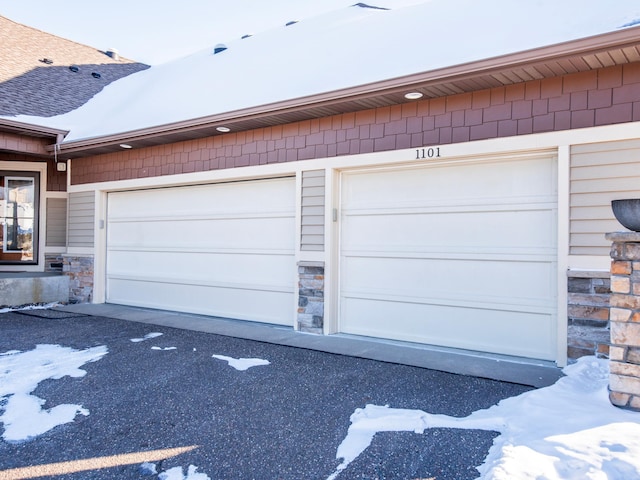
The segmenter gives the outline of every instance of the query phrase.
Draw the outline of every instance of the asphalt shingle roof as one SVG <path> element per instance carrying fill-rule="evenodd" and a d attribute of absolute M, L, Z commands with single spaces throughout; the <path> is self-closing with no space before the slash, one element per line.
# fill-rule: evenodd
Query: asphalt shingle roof
<path fill-rule="evenodd" d="M 79 107 L 85 103 L 111 82 L 145 69 L 150 66 L 124 58 L 113 58 L 105 52 L 15 22 L 5 17 L 0 16 L 0 106 L 0 115 L 29 115 L 49 117 L 66 113 Z M 73 71 L 68 67 L 77 67 L 77 72 Z"/>

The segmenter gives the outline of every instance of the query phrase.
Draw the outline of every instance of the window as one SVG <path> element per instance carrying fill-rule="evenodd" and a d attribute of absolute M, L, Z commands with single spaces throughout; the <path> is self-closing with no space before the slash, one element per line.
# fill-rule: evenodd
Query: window
<path fill-rule="evenodd" d="M 0 172 L 0 220 L 2 224 L 1 234 L 2 248 L 0 255 L 0 264 L 36 264 L 38 257 L 38 222 L 39 200 L 39 174 L 35 172 L 5 172 Z"/>

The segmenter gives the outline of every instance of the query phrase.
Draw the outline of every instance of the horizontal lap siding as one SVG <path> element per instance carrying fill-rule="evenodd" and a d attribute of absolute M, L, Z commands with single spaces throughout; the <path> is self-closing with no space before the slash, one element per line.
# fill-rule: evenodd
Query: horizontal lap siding
<path fill-rule="evenodd" d="M 94 247 L 95 203 L 95 196 L 93 191 L 89 192 L 71 193 L 69 196 L 68 247 Z"/>
<path fill-rule="evenodd" d="M 611 201 L 616 199 L 640 197 L 640 140 L 632 140 L 571 147 L 570 211 L 570 253 L 576 255 L 592 255 L 609 256 L 610 244 L 604 237 L 605 233 L 624 230 L 614 217 L 611 208 Z"/>
<path fill-rule="evenodd" d="M 46 202 L 46 246 L 51 247 L 65 247 L 67 243 L 67 230 L 66 226 L 67 222 L 67 199 L 63 198 L 48 198 Z"/>
<path fill-rule="evenodd" d="M 302 180 L 301 243 L 301 251 L 324 251 L 324 219 L 325 197 L 325 170 L 303 171 Z"/>

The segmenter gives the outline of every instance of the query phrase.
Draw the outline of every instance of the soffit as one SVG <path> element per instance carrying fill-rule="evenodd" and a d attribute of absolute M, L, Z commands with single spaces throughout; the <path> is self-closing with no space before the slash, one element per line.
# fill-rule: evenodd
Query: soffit
<path fill-rule="evenodd" d="M 236 132 L 376 108 L 396 105 L 412 102 L 404 98 L 404 94 L 410 91 L 419 91 L 424 95 L 423 100 L 511 85 L 532 80 L 538 80 L 636 62 L 640 61 L 640 27 L 633 27 L 611 33 L 546 47 L 384 81 L 292 100 L 165 125 L 108 136 L 65 143 L 61 146 L 66 158 L 75 158 L 121 151 L 120 143 L 126 143 L 135 148 L 139 148 L 226 134 L 217 131 L 215 127 L 223 125 Z"/>

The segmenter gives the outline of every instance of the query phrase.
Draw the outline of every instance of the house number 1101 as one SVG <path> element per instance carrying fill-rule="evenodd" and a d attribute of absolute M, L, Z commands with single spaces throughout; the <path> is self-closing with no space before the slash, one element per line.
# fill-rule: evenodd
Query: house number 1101
<path fill-rule="evenodd" d="M 428 148 L 416 149 L 416 159 L 439 158 L 440 156 L 440 150 L 439 146 L 434 148 Z"/>

